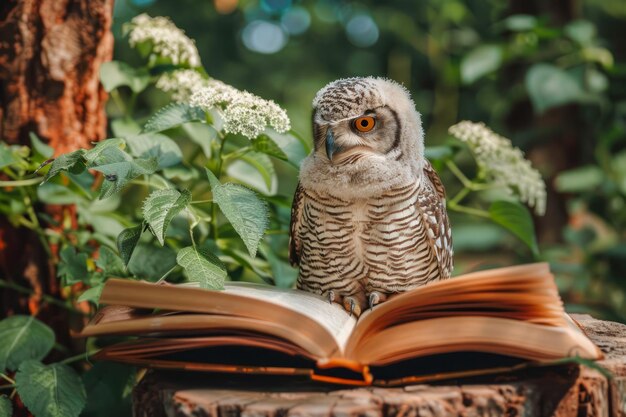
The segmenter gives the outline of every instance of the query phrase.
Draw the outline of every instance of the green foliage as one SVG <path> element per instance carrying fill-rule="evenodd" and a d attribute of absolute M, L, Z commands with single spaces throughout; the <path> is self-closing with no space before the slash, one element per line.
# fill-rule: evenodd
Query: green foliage
<path fill-rule="evenodd" d="M 243 240 L 249 253 L 253 258 L 256 254 L 258 245 L 267 227 L 269 213 L 267 203 L 257 197 L 254 192 L 238 184 L 220 184 L 219 181 L 211 171 L 207 170 L 207 174 L 213 193 L 214 202 L 219 205 L 222 212 L 232 225 L 235 230 Z"/>
<path fill-rule="evenodd" d="M 46 325 L 34 317 L 30 316 L 15 315 L 0 321 L 0 340 L 4 341 L 0 346 L 0 373 L 5 369 L 14 370 L 25 360 L 41 360 L 48 354 L 55 342 L 55 336 L 53 331 Z"/>
<path fill-rule="evenodd" d="M 561 69 L 555 66 L 547 64 L 536 64 L 529 69 L 526 78 L 526 84 L 533 106 L 538 113 L 542 113 L 551 108 L 574 102 L 583 102 L 588 101 L 590 97 L 583 90 L 573 76 Z"/>
<path fill-rule="evenodd" d="M 150 82 L 150 75 L 146 68 L 134 68 L 123 62 L 116 61 L 104 62 L 100 67 L 100 79 L 104 88 L 108 93 L 120 87 L 125 86 L 129 87 L 133 92 L 138 93 L 144 90 Z"/>
<path fill-rule="evenodd" d="M 206 249 L 193 246 L 181 249 L 178 253 L 176 260 L 179 266 L 183 267 L 189 280 L 193 282 L 198 282 L 201 288 L 212 289 L 223 289 L 223 285 L 227 274 L 226 269 L 219 259 L 212 254 Z"/>
<path fill-rule="evenodd" d="M 21 364 L 15 377 L 18 393 L 23 403 L 34 416 L 41 417 L 78 417 L 86 402 L 86 396 L 85 389 L 80 378 L 75 371 L 66 365 L 59 363 L 45 365 L 35 360 L 28 360 Z"/>
<path fill-rule="evenodd" d="M 13 409 L 11 401 L 8 397 L 4 395 L 0 395 L 0 417 L 11 417 L 13 414 Z"/>
<path fill-rule="evenodd" d="M 127 365 L 101 361 L 94 364 L 92 368 L 83 375 L 82 379 L 87 395 L 87 402 L 80 416 L 89 417 L 99 417 L 124 416 L 128 414 L 131 406 L 130 401 L 131 397 L 129 388 L 134 385 L 134 369 Z"/>
<path fill-rule="evenodd" d="M 461 63 L 461 78 L 464 83 L 470 84 L 488 74 L 493 72 L 499 68 L 502 62 L 503 49 L 498 45 L 481 45 L 466 55 Z"/>
<path fill-rule="evenodd" d="M 164 245 L 165 236 L 168 227 L 173 218 L 182 210 L 186 209 L 191 199 L 191 194 L 186 190 L 178 191 L 174 189 L 166 189 L 162 190 L 156 190 L 152 192 L 144 202 L 143 213 L 145 221 L 161 245 Z"/>
<path fill-rule="evenodd" d="M 88 255 L 85 253 L 76 252 L 75 248 L 71 247 L 65 247 L 60 253 L 60 259 L 57 275 L 63 279 L 66 285 L 70 285 L 87 280 L 88 276 L 87 263 Z"/>
<path fill-rule="evenodd" d="M 145 125 L 143 129 L 144 132 L 158 132 L 170 129 L 186 123 L 206 120 L 207 117 L 202 109 L 182 103 L 172 103 L 156 112 L 148 121 Z"/>
<path fill-rule="evenodd" d="M 117 246 L 120 256 L 123 261 L 125 265 L 128 265 L 133 252 L 141 236 L 143 229 L 143 224 L 138 226 L 128 228 L 123 230 L 119 235 L 117 239 Z"/>
<path fill-rule="evenodd" d="M 534 226 L 532 218 L 527 208 L 518 203 L 507 201 L 496 201 L 490 206 L 489 211 L 492 220 L 496 223 L 504 227 L 521 239 L 531 250 L 536 257 L 539 251 L 534 230 Z"/>

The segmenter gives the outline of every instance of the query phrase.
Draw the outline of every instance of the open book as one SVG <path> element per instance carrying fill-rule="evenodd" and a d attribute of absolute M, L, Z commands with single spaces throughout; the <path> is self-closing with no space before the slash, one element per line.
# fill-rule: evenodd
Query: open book
<path fill-rule="evenodd" d="M 101 358 L 152 367 L 203 371 L 307 375 L 313 379 L 339 383 L 393 385 L 452 377 L 482 374 L 575 356 L 590 359 L 601 358 L 601 352 L 565 313 L 548 264 L 531 264 L 472 273 L 428 285 L 393 297 L 361 315 L 358 321 L 339 306 L 309 293 L 247 283 L 227 283 L 225 291 L 212 291 L 180 285 L 163 285 L 131 280 L 112 279 L 107 282 L 101 296 L 101 303 L 107 304 L 82 331 L 83 336 L 110 335 L 132 335 L 140 338 L 107 347 L 97 355 Z"/>

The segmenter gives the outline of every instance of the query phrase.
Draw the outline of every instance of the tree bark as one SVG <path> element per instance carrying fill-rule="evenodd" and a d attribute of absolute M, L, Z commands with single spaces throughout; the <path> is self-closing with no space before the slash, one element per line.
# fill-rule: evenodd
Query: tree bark
<path fill-rule="evenodd" d="M 102 63 L 111 59 L 113 46 L 111 27 L 114 0 L 0 0 L 0 140 L 13 144 L 30 145 L 29 133 L 33 132 L 55 149 L 57 155 L 83 147 L 90 147 L 91 143 L 106 138 L 106 122 L 105 105 L 107 96 L 99 81 L 99 68 Z M 55 246 L 51 255 L 45 252 L 35 233 L 23 227 L 12 227 L 7 220 L 0 217 L 0 240 L 6 243 L 0 247 L 0 276 L 7 281 L 32 289 L 33 295 L 29 298 L 12 289 L 0 289 L 0 316 L 38 311 L 40 303 L 47 310 L 39 314 L 57 330 L 57 339 L 68 339 L 66 312 L 41 302 L 42 294 L 48 294 L 58 297 L 60 292 L 54 264 L 58 257 Z M 72 206 L 49 206 L 41 208 L 58 221 L 67 216 L 75 217 Z"/>
<path fill-rule="evenodd" d="M 56 155 L 81 147 L 88 147 L 92 142 L 104 139 L 106 135 L 106 117 L 104 109 L 106 94 L 99 82 L 99 68 L 101 63 L 112 59 L 113 37 L 110 30 L 112 17 L 113 0 L 3 0 L 0 6 L 0 138 L 8 143 L 29 144 L 29 132 L 35 132 L 55 149 Z"/>

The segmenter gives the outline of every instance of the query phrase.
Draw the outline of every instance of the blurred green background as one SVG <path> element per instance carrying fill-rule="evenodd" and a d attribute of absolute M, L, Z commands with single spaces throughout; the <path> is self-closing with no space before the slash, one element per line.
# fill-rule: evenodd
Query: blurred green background
<path fill-rule="evenodd" d="M 316 91 L 336 78 L 371 75 L 388 77 L 404 84 L 411 91 L 418 110 L 422 113 L 427 147 L 450 141 L 447 128 L 460 120 L 483 121 L 495 131 L 510 138 L 541 171 L 548 185 L 547 215 L 535 219 L 542 257 L 551 263 L 569 311 L 590 311 L 599 316 L 626 321 L 626 203 L 626 3 L 622 0 L 535 1 L 439 0 L 410 1 L 180 0 L 118 0 L 114 15 L 115 59 L 131 63 L 142 62 L 122 34 L 122 24 L 140 13 L 168 16 L 198 45 L 203 64 L 210 76 L 277 102 L 287 109 L 295 130 L 310 140 L 311 101 Z M 531 254 L 511 234 L 492 223 L 457 214 L 452 216 L 456 253 L 456 274 L 472 269 L 533 261 Z M 138 112 L 147 115 L 167 102 L 167 96 L 155 89 L 139 97 Z M 283 170 L 278 193 L 290 196 L 297 181 L 294 170 Z M 460 185 L 443 171 L 443 180 L 450 194 Z"/>

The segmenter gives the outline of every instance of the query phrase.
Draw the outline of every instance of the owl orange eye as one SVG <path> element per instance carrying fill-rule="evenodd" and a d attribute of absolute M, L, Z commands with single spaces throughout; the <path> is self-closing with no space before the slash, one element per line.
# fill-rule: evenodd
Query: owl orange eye
<path fill-rule="evenodd" d="M 368 116 L 363 116 L 365 117 L 360 117 L 354 120 L 353 125 L 355 129 L 361 132 L 367 132 L 371 131 L 374 127 L 376 123 L 374 117 Z"/>

